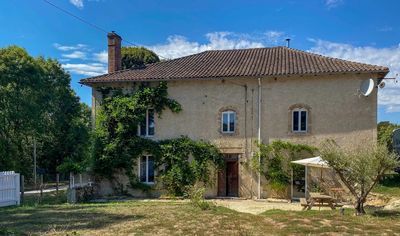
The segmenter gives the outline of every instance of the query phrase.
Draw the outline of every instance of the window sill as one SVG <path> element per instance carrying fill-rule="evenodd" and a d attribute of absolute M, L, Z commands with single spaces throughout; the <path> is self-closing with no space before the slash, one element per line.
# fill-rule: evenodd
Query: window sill
<path fill-rule="evenodd" d="M 154 135 L 145 135 L 147 136 L 143 135 L 139 135 L 139 137 L 144 138 L 151 139 L 155 137 Z"/>
<path fill-rule="evenodd" d="M 236 136 L 237 134 L 237 132 L 221 132 L 219 133 L 223 136 Z"/>
<path fill-rule="evenodd" d="M 312 134 L 309 132 L 292 132 L 294 131 L 290 132 L 287 134 L 290 136 L 309 136 Z"/>
<path fill-rule="evenodd" d="M 148 185 L 153 185 L 156 183 L 154 182 L 140 182 L 140 183 Z"/>

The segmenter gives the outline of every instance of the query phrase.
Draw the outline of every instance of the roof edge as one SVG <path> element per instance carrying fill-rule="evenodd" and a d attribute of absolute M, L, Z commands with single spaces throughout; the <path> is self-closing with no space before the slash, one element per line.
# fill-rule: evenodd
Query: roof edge
<path fill-rule="evenodd" d="M 386 71 L 367 71 L 345 72 L 336 72 L 316 73 L 294 74 L 272 75 L 245 76 L 233 76 L 235 77 L 230 76 L 226 77 L 227 76 L 209 77 L 199 77 L 177 78 L 167 78 L 161 79 L 157 78 L 153 79 L 121 80 L 99 81 L 90 82 L 85 82 L 86 79 L 81 79 L 78 83 L 82 85 L 87 85 L 85 86 L 93 87 L 91 85 L 97 84 L 118 83 L 144 82 L 157 82 L 166 81 L 199 80 L 211 80 L 234 79 L 240 79 L 247 78 L 251 79 L 256 78 L 277 78 L 292 77 L 315 76 L 322 75 L 327 76 L 331 75 L 356 74 L 376 74 L 378 78 L 383 78 L 389 73 L 389 69 Z"/>

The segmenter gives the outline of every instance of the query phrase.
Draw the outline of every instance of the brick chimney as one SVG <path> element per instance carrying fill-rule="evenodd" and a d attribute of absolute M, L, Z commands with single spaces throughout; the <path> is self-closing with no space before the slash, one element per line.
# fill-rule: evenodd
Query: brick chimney
<path fill-rule="evenodd" d="M 107 34 L 108 42 L 108 73 L 112 73 L 116 71 L 121 70 L 121 44 L 122 38 L 117 34 L 113 31 L 112 32 Z"/>

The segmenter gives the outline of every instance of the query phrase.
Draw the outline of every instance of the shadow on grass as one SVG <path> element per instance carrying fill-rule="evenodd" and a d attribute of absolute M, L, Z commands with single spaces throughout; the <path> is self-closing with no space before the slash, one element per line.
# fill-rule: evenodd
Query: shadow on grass
<path fill-rule="evenodd" d="M 400 217 L 400 211 L 384 210 L 378 210 L 371 213 L 371 215 L 378 217 L 385 217 L 396 218 Z"/>
<path fill-rule="evenodd" d="M 103 206 L 82 204 L 73 206 L 69 205 L 54 206 L 22 207 L 18 209 L 14 208 L 10 208 L 0 212 L 0 234 L 13 234 L 6 231 L 14 232 L 16 235 L 22 234 L 39 234 L 50 231 L 74 231 L 94 229 L 104 228 L 116 223 L 139 220 L 145 217 L 142 215 L 129 215 L 109 213 L 100 209 Z"/>
<path fill-rule="evenodd" d="M 102 209 L 110 206 L 102 203 L 79 204 L 73 205 L 67 204 L 65 192 L 60 192 L 59 194 L 51 193 L 45 193 L 41 199 L 38 195 L 32 195 L 26 196 L 24 203 L 20 206 L 6 207 L 1 209 L 0 214 L 0 235 L 21 235 L 42 234 L 49 231 L 61 232 L 66 231 L 71 232 L 83 230 L 97 229 L 107 227 L 113 224 L 128 221 L 133 221 L 143 219 L 144 215 L 127 215 L 110 213 Z"/>
<path fill-rule="evenodd" d="M 400 174 L 396 174 L 391 174 L 385 175 L 383 179 L 378 183 L 381 185 L 387 187 L 400 187 Z"/>
<path fill-rule="evenodd" d="M 59 193 L 54 192 L 48 193 L 44 193 L 42 197 L 40 197 L 40 194 L 33 194 L 25 195 L 23 201 L 22 205 L 25 206 L 44 205 L 53 205 L 66 203 L 67 201 L 66 191 L 59 191 Z"/>

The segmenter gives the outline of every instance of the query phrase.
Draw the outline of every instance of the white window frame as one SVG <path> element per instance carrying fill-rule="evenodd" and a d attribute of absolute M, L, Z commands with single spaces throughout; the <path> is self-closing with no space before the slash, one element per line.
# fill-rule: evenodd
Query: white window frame
<path fill-rule="evenodd" d="M 223 133 L 230 134 L 235 133 L 237 124 L 237 119 L 236 112 L 231 110 L 227 111 L 225 111 L 221 113 L 221 132 Z M 230 114 L 234 114 L 235 119 L 234 123 L 234 127 L 233 131 L 231 131 L 229 130 L 230 128 Z M 225 113 L 228 117 L 228 129 L 227 131 L 224 131 L 223 129 L 224 121 L 224 117 Z"/>
<path fill-rule="evenodd" d="M 143 155 L 139 157 L 138 173 L 139 177 L 139 182 L 147 184 L 154 184 L 154 181 L 150 182 L 148 181 L 149 177 L 149 175 L 148 170 L 149 170 L 148 166 L 149 161 L 149 157 L 154 157 L 151 155 Z M 141 181 L 141 165 L 142 157 L 146 157 L 146 181 L 144 182 Z M 153 169 L 154 178 L 155 176 L 155 170 L 153 166 Z"/>
<path fill-rule="evenodd" d="M 155 134 L 155 113 L 154 109 L 151 108 L 146 110 L 146 114 L 145 119 L 146 123 L 145 127 L 146 133 L 145 135 L 141 135 L 141 126 L 142 125 L 138 124 L 138 136 L 145 137 L 153 137 Z M 153 115 L 154 117 L 153 116 L 154 124 L 154 131 L 152 135 L 149 135 L 149 110 L 153 110 Z"/>
<path fill-rule="evenodd" d="M 296 108 L 292 110 L 292 123 L 291 121 L 292 131 L 294 133 L 307 133 L 308 131 L 308 110 L 304 108 Z M 306 112 L 306 119 L 305 130 L 301 130 L 301 112 L 304 111 Z M 294 130 L 294 124 L 293 126 L 294 120 L 294 112 L 298 112 L 298 130 Z"/>

